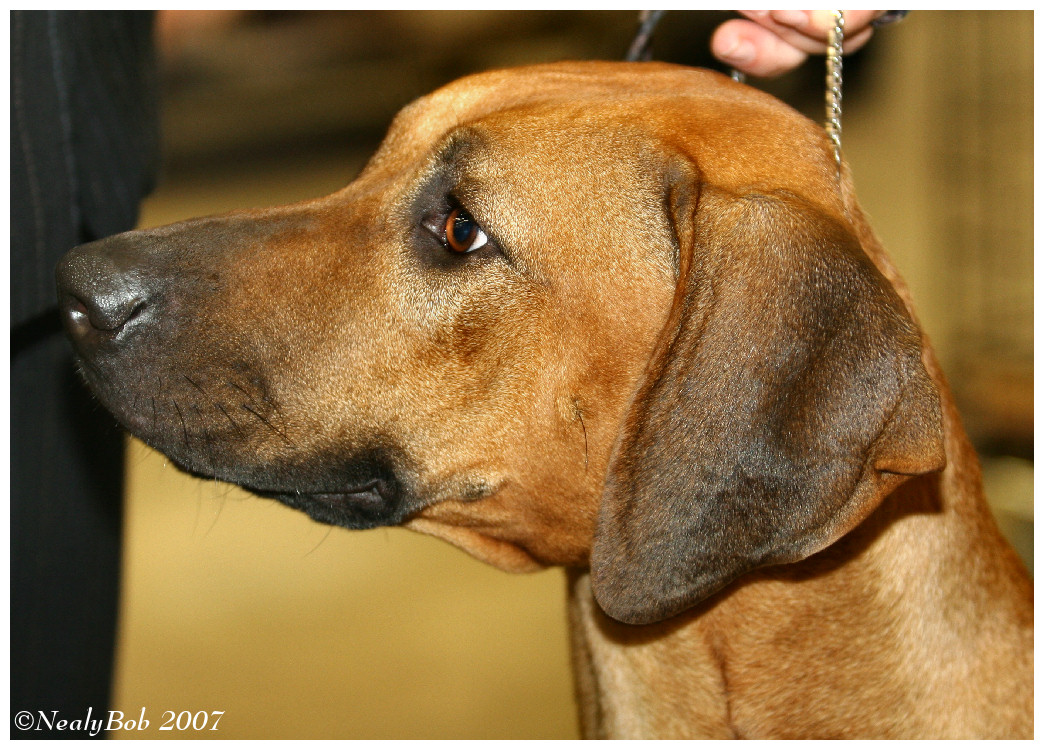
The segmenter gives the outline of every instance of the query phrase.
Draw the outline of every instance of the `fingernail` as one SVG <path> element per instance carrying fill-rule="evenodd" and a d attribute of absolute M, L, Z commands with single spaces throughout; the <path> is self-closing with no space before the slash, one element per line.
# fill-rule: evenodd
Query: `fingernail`
<path fill-rule="evenodd" d="M 809 15 L 806 11 L 798 10 L 777 10 L 772 12 L 772 17 L 777 23 L 797 29 L 807 26 L 809 22 Z"/>
<path fill-rule="evenodd" d="M 722 57 L 725 62 L 736 63 L 744 63 L 752 61 L 756 55 L 756 47 L 750 42 L 741 38 L 737 38 L 734 43 L 722 53 Z"/>

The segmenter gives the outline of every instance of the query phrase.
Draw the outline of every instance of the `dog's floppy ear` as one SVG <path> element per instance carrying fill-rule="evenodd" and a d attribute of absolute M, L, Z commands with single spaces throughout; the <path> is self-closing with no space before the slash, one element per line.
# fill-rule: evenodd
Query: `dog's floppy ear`
<path fill-rule="evenodd" d="M 894 290 L 866 256 L 855 236 L 835 219 L 793 194 L 777 192 L 731 196 L 689 181 L 672 185 L 668 206 L 679 249 L 679 281 L 672 312 L 632 404 L 610 464 L 591 557 L 593 590 L 601 607 L 613 618 L 633 624 L 655 622 L 687 609 L 746 572 L 761 566 L 799 561 L 833 543 L 860 522 L 907 476 L 940 470 L 945 463 L 938 392 L 921 362 L 922 337 Z"/>

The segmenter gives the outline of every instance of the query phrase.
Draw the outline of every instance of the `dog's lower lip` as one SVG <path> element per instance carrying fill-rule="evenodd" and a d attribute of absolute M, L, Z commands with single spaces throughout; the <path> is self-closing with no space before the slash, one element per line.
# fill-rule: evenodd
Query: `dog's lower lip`
<path fill-rule="evenodd" d="M 306 498 L 334 506 L 357 505 L 361 503 L 368 503 L 373 504 L 383 502 L 388 492 L 386 485 L 380 480 L 373 480 L 363 485 L 345 489 L 314 491 L 270 491 L 261 493 L 275 496 L 286 499 L 302 499 Z"/>
<path fill-rule="evenodd" d="M 336 492 L 324 492 L 308 493 L 310 497 L 322 502 L 333 504 L 353 503 L 372 498 L 380 499 L 382 495 L 375 482 L 365 488 L 361 489 Z"/>
<path fill-rule="evenodd" d="M 331 489 L 325 488 L 270 491 L 257 493 L 277 500 L 291 508 L 302 511 L 314 520 L 322 523 L 354 529 L 364 529 L 395 525 L 402 522 L 406 507 L 396 484 L 382 478 L 375 478 L 363 484 L 351 485 L 346 489 Z"/>

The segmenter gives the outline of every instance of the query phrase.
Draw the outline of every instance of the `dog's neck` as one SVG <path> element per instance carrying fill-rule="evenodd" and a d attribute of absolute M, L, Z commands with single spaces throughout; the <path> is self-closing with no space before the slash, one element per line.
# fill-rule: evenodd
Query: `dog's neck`
<path fill-rule="evenodd" d="M 989 561 L 987 566 L 1011 572 L 993 584 L 990 602 L 973 602 L 968 612 L 953 587 L 982 573 L 982 561 L 963 558 L 944 541 L 963 526 L 952 519 L 974 512 L 981 537 L 972 541 L 972 549 L 991 549 L 985 537 L 997 532 L 981 505 L 947 507 L 945 485 L 961 478 L 945 474 L 915 478 L 898 489 L 864 524 L 832 547 L 800 563 L 756 571 L 681 616 L 648 626 L 628 626 L 609 619 L 595 602 L 586 570 L 569 572 L 569 598 L 574 667 L 583 734 L 590 738 L 655 738 L 995 736 L 999 728 L 980 724 L 976 699 L 951 688 L 962 681 L 991 686 L 990 672 L 1009 658 L 992 647 L 967 649 L 981 623 L 975 623 L 977 607 L 992 607 L 1001 643 L 1019 643 L 1032 655 L 1032 623 L 1019 622 L 1017 600 L 1032 596 L 1014 561 Z M 1032 700 L 1031 683 L 1004 697 L 1013 707 Z M 930 536 L 941 541 L 936 546 L 912 543 Z M 925 664 L 940 665 L 936 674 L 925 674 Z"/>
<path fill-rule="evenodd" d="M 721 672 L 711 645 L 700 638 L 680 638 L 663 625 L 629 626 L 611 620 L 600 610 L 593 597 L 587 571 L 570 570 L 568 575 L 570 623 L 574 671 L 582 734 L 586 739 L 672 737 L 730 738 L 736 736 L 728 722 L 728 706 Z M 686 705 L 675 706 L 671 696 L 680 696 Z M 684 654 L 678 652 L 680 639 Z"/>

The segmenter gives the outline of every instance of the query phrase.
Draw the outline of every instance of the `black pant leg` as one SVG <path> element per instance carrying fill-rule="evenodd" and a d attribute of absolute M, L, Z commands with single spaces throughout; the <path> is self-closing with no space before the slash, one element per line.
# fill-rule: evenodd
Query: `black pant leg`
<path fill-rule="evenodd" d="M 58 711 L 59 719 L 84 719 L 91 708 L 93 718 L 103 718 L 109 706 L 118 600 L 123 473 L 123 438 L 112 417 L 93 400 L 74 371 L 70 347 L 58 330 L 56 310 L 15 331 L 11 378 L 11 716 L 20 711 Z M 12 724 L 12 737 L 47 737 L 44 731 L 19 732 Z M 85 730 L 54 732 L 55 737 L 87 736 Z"/>

